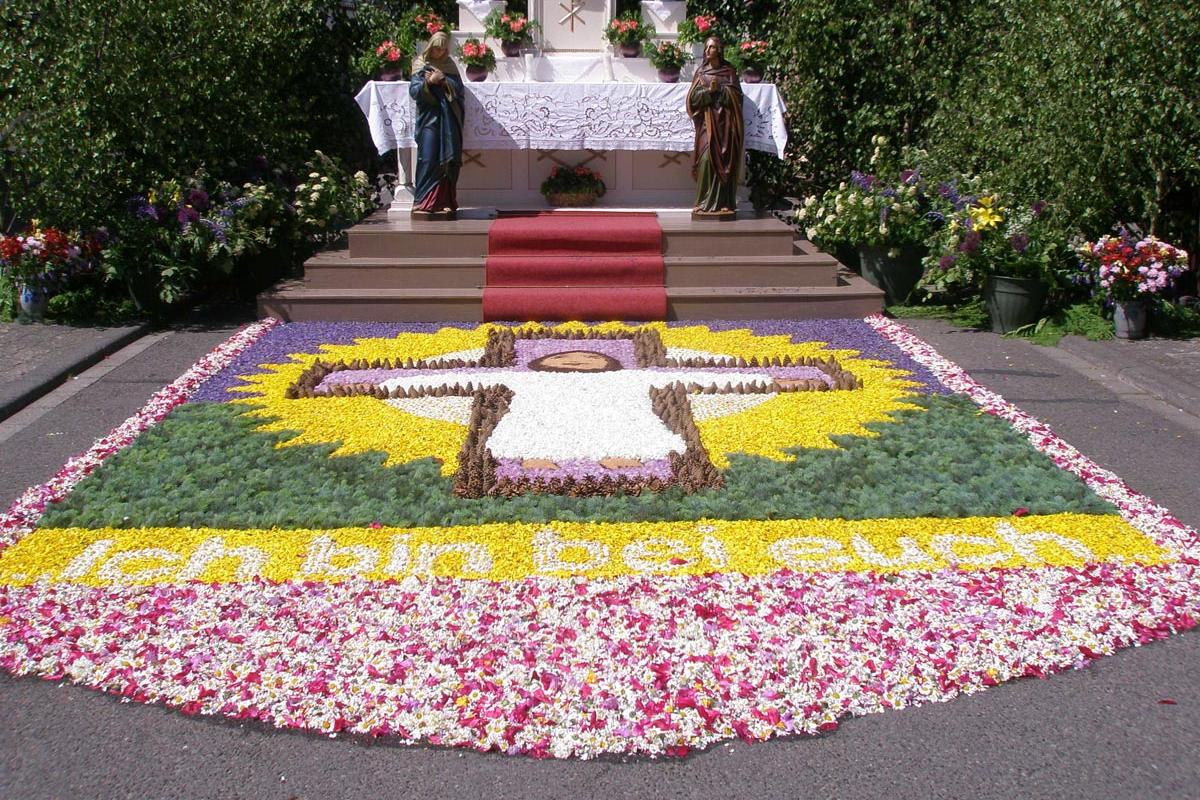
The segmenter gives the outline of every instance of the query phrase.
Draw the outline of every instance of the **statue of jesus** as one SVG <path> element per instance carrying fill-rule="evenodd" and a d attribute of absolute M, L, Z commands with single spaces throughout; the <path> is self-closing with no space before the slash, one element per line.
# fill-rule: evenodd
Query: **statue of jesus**
<path fill-rule="evenodd" d="M 704 47 L 704 63 L 696 70 L 687 98 L 687 111 L 695 126 L 693 176 L 697 182 L 697 193 L 693 211 L 693 219 L 733 219 L 736 214 L 736 196 L 744 154 L 744 124 L 742 111 L 743 95 L 736 71 L 723 57 L 723 42 L 718 36 L 707 38 Z"/>

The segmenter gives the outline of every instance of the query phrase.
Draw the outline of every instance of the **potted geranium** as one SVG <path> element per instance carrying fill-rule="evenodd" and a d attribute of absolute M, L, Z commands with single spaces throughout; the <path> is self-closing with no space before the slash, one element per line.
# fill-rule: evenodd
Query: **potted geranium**
<path fill-rule="evenodd" d="M 1137 226 L 1117 225 L 1115 235 L 1107 235 L 1095 242 L 1082 245 L 1078 251 L 1082 268 L 1090 273 L 1091 281 L 1113 303 L 1115 333 L 1118 338 L 1136 339 L 1146 336 L 1147 302 L 1165 293 L 1188 268 L 1188 253 L 1152 236 L 1143 236 Z"/>
<path fill-rule="evenodd" d="M 393 81 L 405 79 L 406 68 L 409 62 L 408 54 L 402 44 L 397 41 L 398 37 L 383 40 L 379 44 L 362 54 L 357 61 L 357 65 L 361 73 L 381 81 Z"/>
<path fill-rule="evenodd" d="M 686 19 L 678 25 L 678 43 L 683 46 L 690 46 L 693 58 L 699 60 L 703 55 L 703 43 L 710 36 L 719 35 L 719 24 L 716 15 L 699 15 Z"/>
<path fill-rule="evenodd" d="M 54 227 L 41 228 L 35 225 L 24 234 L 0 236 L 0 271 L 16 289 L 20 311 L 31 319 L 42 319 L 50 296 L 65 286 L 71 277 L 91 269 L 98 248 L 93 240 L 70 236 Z"/>
<path fill-rule="evenodd" d="M 945 223 L 929 238 L 930 254 L 925 260 L 924 285 L 933 292 L 953 293 L 964 289 L 981 292 L 987 308 L 993 332 L 1006 333 L 1037 321 L 1049 288 L 1055 283 L 1058 264 L 1067 253 L 1065 240 L 1051 223 L 1049 206 L 1042 200 L 1028 206 L 1015 204 L 997 193 L 980 190 L 978 178 L 939 184 L 934 198 L 935 212 Z"/>
<path fill-rule="evenodd" d="M 648 52 L 648 60 L 657 70 L 660 82 L 675 83 L 679 81 L 682 68 L 691 58 L 677 43 L 669 41 L 661 41 L 651 45 Z"/>
<path fill-rule="evenodd" d="M 878 136 L 871 140 L 875 147 L 870 163 L 870 172 L 851 171 L 849 180 L 819 196 L 810 196 L 801 203 L 795 214 L 796 222 L 808 238 L 827 248 L 841 247 L 857 249 L 863 278 L 885 291 L 885 301 L 890 304 L 902 302 L 911 294 L 921 277 L 924 242 L 936 226 L 936 220 L 929 215 L 930 206 L 917 165 L 925 154 L 918 150 L 905 150 L 898 159 L 888 151 L 886 137 Z"/>
<path fill-rule="evenodd" d="M 564 207 L 580 207 L 593 205 L 597 199 L 605 194 L 606 187 L 599 173 L 584 166 L 579 166 L 574 168 L 555 166 L 547 179 L 542 182 L 540 190 L 550 205 Z"/>
<path fill-rule="evenodd" d="M 469 81 L 477 82 L 485 80 L 488 74 L 495 69 L 496 63 L 494 52 L 488 46 L 477 39 L 472 37 L 467 39 L 461 46 L 458 53 L 461 61 L 466 65 L 466 75 Z"/>
<path fill-rule="evenodd" d="M 622 57 L 631 58 L 637 57 L 641 54 L 642 44 L 654 38 L 655 34 L 655 29 L 653 25 L 642 20 L 637 12 L 626 12 L 611 21 L 604 34 L 606 39 L 615 46 Z"/>
<path fill-rule="evenodd" d="M 523 13 L 497 10 L 491 12 L 485 20 L 485 34 L 492 39 L 500 42 L 502 52 L 507 57 L 516 57 L 520 55 L 522 46 L 533 41 L 533 33 L 541 27 L 538 22 L 529 20 Z"/>
<path fill-rule="evenodd" d="M 768 42 L 759 40 L 741 42 L 726 49 L 726 60 L 735 66 L 741 73 L 741 82 L 759 84 L 763 78 L 765 66 L 769 50 Z"/>
<path fill-rule="evenodd" d="M 401 17 L 401 23 L 403 27 L 403 37 L 408 41 L 413 43 L 413 51 L 419 55 L 423 52 L 425 45 L 434 34 L 443 31 L 449 31 L 451 27 L 442 17 L 426 5 L 417 5 L 410 9 L 406 14 Z"/>

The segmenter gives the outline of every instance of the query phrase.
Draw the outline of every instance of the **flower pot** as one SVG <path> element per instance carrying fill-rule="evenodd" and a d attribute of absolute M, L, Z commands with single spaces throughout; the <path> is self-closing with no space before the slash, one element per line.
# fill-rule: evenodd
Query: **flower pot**
<path fill-rule="evenodd" d="M 468 80 L 474 82 L 480 82 L 485 81 L 489 73 L 487 67 L 474 65 L 467 65 L 465 71 Z"/>
<path fill-rule="evenodd" d="M 658 69 L 657 74 L 660 82 L 671 83 L 677 83 L 680 79 L 681 68 L 676 67 Z"/>
<path fill-rule="evenodd" d="M 1129 339 L 1140 339 L 1146 336 L 1148 314 L 1146 304 L 1141 300 L 1116 300 L 1114 307 L 1114 330 L 1116 338 Z"/>
<path fill-rule="evenodd" d="M 757 67 L 751 67 L 749 66 L 744 68 L 741 77 L 741 82 L 754 84 L 761 83 L 763 79 L 763 73 L 761 69 Z"/>
<path fill-rule="evenodd" d="M 377 80 L 382 81 L 401 81 L 406 79 L 404 69 L 399 66 L 382 68 L 378 73 Z"/>
<path fill-rule="evenodd" d="M 594 205 L 598 197 L 597 193 L 591 192 L 581 192 L 577 193 L 550 193 L 545 196 L 549 205 L 559 207 L 588 207 Z"/>
<path fill-rule="evenodd" d="M 41 320 L 44 316 L 48 306 L 49 294 L 45 289 L 22 284 L 19 291 L 18 303 L 21 314 L 28 319 Z"/>
<path fill-rule="evenodd" d="M 858 249 L 861 272 L 864 279 L 885 292 L 885 303 L 891 305 L 905 301 L 915 288 L 922 274 L 921 260 L 924 254 L 924 248 L 919 246 L 905 246 L 900 248 L 897 256 L 888 255 L 891 248 L 879 246 L 865 246 Z"/>
<path fill-rule="evenodd" d="M 987 277 L 984 287 L 983 296 L 990 320 L 992 332 L 1007 333 L 1027 325 L 1037 322 L 1040 317 L 1047 290 L 1046 284 L 1040 280 L 995 275 Z"/>
<path fill-rule="evenodd" d="M 641 54 L 642 46 L 640 42 L 630 44 L 622 43 L 617 46 L 617 49 L 620 55 L 625 58 L 638 58 Z"/>
<path fill-rule="evenodd" d="M 511 58 L 520 57 L 523 41 L 517 40 L 515 41 L 503 41 L 500 43 L 500 47 L 505 57 Z"/>

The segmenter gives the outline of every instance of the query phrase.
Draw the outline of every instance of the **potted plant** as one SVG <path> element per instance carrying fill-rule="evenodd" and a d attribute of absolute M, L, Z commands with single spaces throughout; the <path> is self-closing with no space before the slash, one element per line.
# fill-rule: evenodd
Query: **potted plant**
<path fill-rule="evenodd" d="M 418 5 L 413 7 L 401 17 L 402 33 L 402 38 L 413 44 L 413 52 L 418 55 L 422 53 L 426 44 L 433 34 L 443 31 L 448 31 L 452 28 L 442 17 L 426 5 Z"/>
<path fill-rule="evenodd" d="M 769 50 L 769 42 L 758 40 L 741 42 L 727 47 L 724 54 L 726 60 L 740 72 L 742 82 L 756 84 L 762 81 Z"/>
<path fill-rule="evenodd" d="M 539 23 L 529 20 L 523 13 L 502 11 L 498 9 L 491 12 L 485 19 L 485 35 L 500 42 L 501 50 L 506 57 L 519 57 L 523 45 L 532 43 L 534 31 L 541 29 Z"/>
<path fill-rule="evenodd" d="M 652 24 L 642 21 L 638 12 L 626 12 L 611 21 L 604 34 L 606 39 L 615 46 L 622 57 L 631 58 L 638 57 L 641 53 L 642 43 L 653 39 L 655 35 L 655 30 Z"/>
<path fill-rule="evenodd" d="M 466 65 L 466 75 L 469 81 L 477 82 L 485 80 L 488 74 L 495 69 L 496 63 L 494 52 L 488 46 L 477 39 L 472 37 L 467 39 L 461 46 L 458 53 L 461 61 Z"/>
<path fill-rule="evenodd" d="M 939 184 L 935 198 L 935 213 L 945 224 L 929 238 L 930 254 L 925 260 L 924 284 L 931 292 L 948 293 L 963 289 L 980 292 L 985 300 L 993 332 L 1007 333 L 1038 321 L 1049 288 L 1055 283 L 1058 263 L 1066 253 L 1066 241 L 1051 223 L 1049 207 L 1043 200 L 1026 207 L 1013 204 L 997 193 L 980 191 L 977 178 Z"/>
<path fill-rule="evenodd" d="M 17 290 L 19 308 L 23 315 L 34 320 L 43 318 L 50 297 L 66 285 L 71 278 L 92 268 L 98 247 L 94 241 L 72 237 L 54 227 L 40 228 L 36 225 L 24 234 L 0 236 L 0 271 Z"/>
<path fill-rule="evenodd" d="M 903 302 L 912 293 L 921 277 L 924 242 L 937 224 L 929 214 L 930 207 L 917 166 L 902 168 L 901 164 L 918 164 L 924 155 L 922 151 L 906 149 L 898 158 L 887 151 L 887 139 L 878 135 L 872 141 L 875 147 L 870 163 L 870 174 L 852 170 L 849 180 L 819 196 L 810 196 L 796 209 L 795 220 L 807 237 L 826 249 L 849 248 L 857 250 L 864 279 L 885 291 L 885 303 L 892 304 Z"/>
<path fill-rule="evenodd" d="M 377 80 L 384 81 L 405 80 L 409 58 L 403 46 L 397 41 L 398 37 L 386 39 L 364 53 L 357 60 L 357 66 L 360 72 Z"/>
<path fill-rule="evenodd" d="M 669 41 L 661 41 L 651 45 L 648 54 L 649 62 L 658 70 L 658 77 L 661 82 L 674 83 L 679 81 L 682 68 L 686 62 L 690 60 L 690 56 L 676 43 Z"/>
<path fill-rule="evenodd" d="M 698 60 L 703 57 L 703 43 L 710 36 L 719 35 L 719 24 L 716 15 L 699 15 L 685 20 L 678 25 L 678 43 L 682 46 L 690 47 L 693 59 Z"/>
<path fill-rule="evenodd" d="M 597 199 L 605 194 L 606 188 L 600 174 L 584 166 L 579 166 L 574 168 L 555 166 L 547 179 L 542 182 L 540 189 L 550 205 L 564 207 L 581 207 L 593 205 Z"/>
<path fill-rule="evenodd" d="M 1147 303 L 1165 293 L 1188 268 L 1188 253 L 1152 236 L 1143 236 L 1139 228 L 1133 225 L 1117 225 L 1115 235 L 1107 235 L 1095 242 L 1082 244 L 1078 250 L 1082 270 L 1088 271 L 1091 282 L 1113 303 L 1115 335 L 1120 338 L 1136 339 L 1146 335 Z"/>

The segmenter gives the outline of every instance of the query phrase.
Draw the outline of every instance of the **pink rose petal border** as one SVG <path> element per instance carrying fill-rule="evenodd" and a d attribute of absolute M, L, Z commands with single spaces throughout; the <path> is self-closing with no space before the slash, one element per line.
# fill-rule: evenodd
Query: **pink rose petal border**
<path fill-rule="evenodd" d="M 534 579 L 506 585 L 448 579 L 396 582 L 201 584 L 115 589 L 62 585 L 0 588 L 0 665 L 13 672 L 79 682 L 138 701 L 165 703 L 187 713 L 218 714 L 334 734 L 340 731 L 538 756 L 590 757 L 605 753 L 682 754 L 733 737 L 756 741 L 783 734 L 813 734 L 836 729 L 839 718 L 953 698 L 1017 676 L 1041 676 L 1194 626 L 1200 587 L 1196 534 L 1056 437 L 1049 429 L 980 385 L 900 325 L 875 316 L 867 322 L 945 382 L 1028 435 L 1035 446 L 1116 504 L 1133 525 L 1180 553 L 1180 563 L 1157 567 L 1108 563 L 1072 568 L 899 574 L 781 573 L 765 576 L 629 577 L 595 581 Z M 268 320 L 235 335 L 48 483 L 24 494 L 0 524 L 0 534 L 12 539 L 31 528 L 47 502 L 60 498 L 102 460 L 129 443 L 274 324 Z"/>

